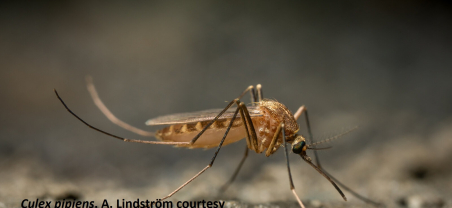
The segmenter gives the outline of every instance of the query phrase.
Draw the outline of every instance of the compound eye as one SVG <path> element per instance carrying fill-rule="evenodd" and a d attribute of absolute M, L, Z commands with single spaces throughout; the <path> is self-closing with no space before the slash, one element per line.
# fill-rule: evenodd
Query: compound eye
<path fill-rule="evenodd" d="M 298 154 L 302 153 L 304 149 L 305 145 L 305 142 L 303 141 L 301 142 L 300 142 L 294 145 L 293 148 L 293 153 Z"/>

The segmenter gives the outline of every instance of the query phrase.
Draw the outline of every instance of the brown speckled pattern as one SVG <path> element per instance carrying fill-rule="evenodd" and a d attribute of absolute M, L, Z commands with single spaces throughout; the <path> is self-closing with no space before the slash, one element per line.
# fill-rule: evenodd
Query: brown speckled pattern
<path fill-rule="evenodd" d="M 253 122 L 256 132 L 258 139 L 258 153 L 262 152 L 269 146 L 279 124 L 284 121 L 285 125 L 286 135 L 286 139 L 290 144 L 292 140 L 294 135 L 300 129 L 293 115 L 287 107 L 280 103 L 274 100 L 264 99 L 259 104 L 261 107 L 263 117 L 253 118 Z M 283 141 L 281 137 L 279 137 L 275 148 L 278 148 Z"/>

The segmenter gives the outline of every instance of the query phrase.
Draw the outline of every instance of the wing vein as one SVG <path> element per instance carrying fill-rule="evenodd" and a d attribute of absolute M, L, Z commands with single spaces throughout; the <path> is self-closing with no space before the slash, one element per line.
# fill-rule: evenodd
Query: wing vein
<path fill-rule="evenodd" d="M 146 125 L 151 125 L 149 126 L 158 125 L 171 125 L 176 124 L 193 123 L 205 121 L 209 121 L 215 118 L 223 109 L 211 109 L 209 110 L 205 110 L 196 112 L 184 113 L 173 114 L 164 116 L 157 117 L 146 121 Z M 258 106 L 247 106 L 249 112 L 251 117 L 255 117 L 262 116 L 261 112 Z M 235 109 L 228 109 L 223 115 L 219 117 L 219 120 L 229 119 L 233 117 Z M 241 117 L 237 115 L 236 119 Z"/>

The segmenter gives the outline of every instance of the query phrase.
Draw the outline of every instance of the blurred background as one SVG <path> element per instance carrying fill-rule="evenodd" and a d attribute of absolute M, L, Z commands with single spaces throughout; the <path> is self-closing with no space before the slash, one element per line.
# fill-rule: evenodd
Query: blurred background
<path fill-rule="evenodd" d="M 85 76 L 92 76 L 101 99 L 117 117 L 134 126 L 151 131 L 158 130 L 144 125 L 147 119 L 162 115 L 223 107 L 250 85 L 263 84 L 264 97 L 276 99 L 293 111 L 303 104 L 308 107 L 314 135 L 317 139 L 328 138 L 357 125 L 358 129 L 331 144 L 332 149 L 319 152 L 324 168 L 356 191 L 389 207 L 452 207 L 451 149 L 452 145 L 452 44 L 451 3 L 447 1 L 343 1 L 339 2 L 183 1 L 154 1 L 150 2 L 39 2 L 0 4 L 0 112 L 0 207 L 18 207 L 23 199 L 45 199 L 54 200 L 66 198 L 93 201 L 100 205 L 103 199 L 152 200 L 165 196 L 187 180 L 209 163 L 215 150 L 192 150 L 165 146 L 125 143 L 89 129 L 70 115 L 56 98 L 53 89 L 57 90 L 70 108 L 89 123 L 108 132 L 130 138 L 144 139 L 110 123 L 96 107 L 86 89 Z M 298 207 L 290 191 L 284 157 L 282 149 L 268 158 L 251 152 L 235 183 L 223 194 L 218 193 L 219 187 L 228 180 L 242 157 L 247 142 L 243 141 L 223 147 L 213 167 L 170 199 L 177 200 L 228 200 L 229 206 Z M 291 168 L 297 192 L 308 207 L 369 207 L 346 192 L 349 202 L 344 202 L 328 181 L 295 155 L 291 155 Z M 305 124 L 300 118 L 301 134 L 306 132 Z"/>

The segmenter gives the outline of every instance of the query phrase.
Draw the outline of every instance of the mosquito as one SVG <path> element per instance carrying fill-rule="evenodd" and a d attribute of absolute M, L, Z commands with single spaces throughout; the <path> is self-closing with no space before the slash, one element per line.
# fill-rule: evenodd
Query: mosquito
<path fill-rule="evenodd" d="M 114 135 L 90 125 L 70 110 L 55 90 L 56 95 L 66 109 L 70 113 L 87 126 L 102 133 L 126 142 L 150 144 L 173 145 L 178 147 L 197 148 L 217 148 L 209 164 L 195 175 L 161 200 L 168 199 L 198 177 L 212 166 L 222 146 L 239 141 L 244 138 L 246 139 L 246 146 L 244 155 L 230 180 L 219 190 L 224 191 L 235 179 L 248 155 L 249 149 L 258 153 L 264 153 L 268 157 L 277 151 L 280 147 L 284 148 L 290 188 L 300 207 L 305 207 L 295 190 L 290 169 L 287 143 L 291 144 L 290 148 L 293 153 L 298 155 L 331 183 L 345 201 L 348 200 L 337 184 L 358 198 L 368 203 L 378 206 L 383 205 L 360 195 L 341 183 L 322 168 L 316 151 L 329 148 L 318 148 L 314 146 L 336 139 L 354 129 L 352 129 L 334 137 L 314 143 L 309 120 L 307 109 L 303 104 L 294 114 L 283 104 L 275 100 L 263 98 L 262 88 L 260 84 L 246 88 L 238 97 L 233 100 L 223 109 L 215 109 L 196 112 L 175 114 L 159 117 L 146 121 L 146 125 L 152 126 L 159 125 L 168 125 L 156 132 L 150 132 L 139 129 L 128 124 L 115 117 L 102 102 L 97 93 L 91 77 L 87 77 L 87 87 L 96 105 L 111 122 L 125 129 L 143 136 L 153 136 L 160 141 L 154 141 L 130 139 Z M 300 130 L 297 120 L 303 113 L 308 133 L 308 138 L 296 133 Z M 240 99 L 249 92 L 251 96 L 251 104 L 246 105 Z M 316 165 L 305 152 L 313 149 L 316 160 Z"/>

